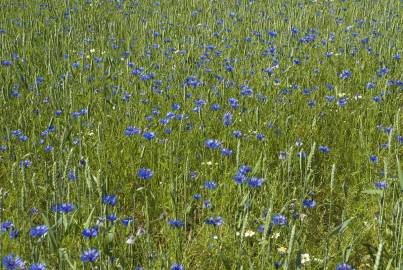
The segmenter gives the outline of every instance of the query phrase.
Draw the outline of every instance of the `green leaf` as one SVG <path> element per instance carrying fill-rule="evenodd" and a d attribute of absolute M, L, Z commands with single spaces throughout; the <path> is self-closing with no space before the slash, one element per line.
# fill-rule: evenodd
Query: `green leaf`
<path fill-rule="evenodd" d="M 400 185 L 400 189 L 402 193 L 403 191 L 403 172 L 401 168 L 400 163 L 398 156 L 396 156 L 397 164 L 398 173 Z"/>
<path fill-rule="evenodd" d="M 84 224 L 84 228 L 88 228 L 90 225 L 93 213 L 95 210 L 95 208 L 93 208 L 86 221 Z"/>
<path fill-rule="evenodd" d="M 382 190 L 369 189 L 367 190 L 362 191 L 362 193 L 372 195 L 377 195 L 382 196 L 383 192 Z"/>
<path fill-rule="evenodd" d="M 346 230 L 348 226 L 354 218 L 353 216 L 352 218 L 350 218 L 345 221 L 335 228 L 329 233 L 329 237 L 333 236 L 337 234 L 341 234 Z"/>

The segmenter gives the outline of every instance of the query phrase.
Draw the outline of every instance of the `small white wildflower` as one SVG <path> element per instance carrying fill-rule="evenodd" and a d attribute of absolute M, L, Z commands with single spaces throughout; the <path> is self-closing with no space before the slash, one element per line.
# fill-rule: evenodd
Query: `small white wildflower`
<path fill-rule="evenodd" d="M 282 255 L 286 254 L 287 250 L 287 248 L 285 247 L 280 247 L 278 248 L 277 249 L 278 253 L 281 255 Z"/>
<path fill-rule="evenodd" d="M 255 232 L 251 230 L 247 230 L 244 234 L 245 237 L 253 237 L 255 234 Z"/>
<path fill-rule="evenodd" d="M 136 233 L 136 236 L 144 236 L 142 235 L 146 234 L 146 230 L 142 227 L 138 227 L 138 229 Z"/>
<path fill-rule="evenodd" d="M 94 53 L 95 51 L 94 47 L 93 49 L 90 49 L 90 53 Z"/>
<path fill-rule="evenodd" d="M 134 244 L 135 240 L 135 237 L 132 235 L 130 235 L 126 241 L 127 244 L 130 245 Z"/>
<path fill-rule="evenodd" d="M 307 253 L 303 253 L 305 254 L 301 254 L 301 264 L 305 264 L 310 262 L 310 255 Z"/>
<path fill-rule="evenodd" d="M 274 233 L 271 237 L 272 239 L 276 239 L 281 235 L 279 234 L 281 233 L 278 232 Z"/>

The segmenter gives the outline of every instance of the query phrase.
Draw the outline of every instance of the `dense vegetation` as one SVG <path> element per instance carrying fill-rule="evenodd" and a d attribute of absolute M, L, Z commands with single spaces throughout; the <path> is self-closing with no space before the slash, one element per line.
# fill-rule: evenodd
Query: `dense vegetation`
<path fill-rule="evenodd" d="M 289 269 L 403 269 L 403 175 L 400 163 L 403 157 L 402 114 L 402 0 L 271 1 L 165 0 L 160 2 L 128 0 L 46 1 L 25 1 L 3 0 L 0 4 L 0 256 L 3 269 Z"/>

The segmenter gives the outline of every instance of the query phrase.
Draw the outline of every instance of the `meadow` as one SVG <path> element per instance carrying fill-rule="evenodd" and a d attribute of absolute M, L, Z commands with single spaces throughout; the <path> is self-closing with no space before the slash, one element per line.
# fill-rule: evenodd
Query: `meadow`
<path fill-rule="evenodd" d="M 402 29 L 403 23 L 402 0 L 336 0 L 332 1 L 284 0 L 210 0 L 162 1 L 118 0 L 30 0 L 24 1 L 0 0 L 0 259 L 2 268 L 35 270 L 54 269 L 187 269 L 260 269 L 403 270 L 403 151 L 402 116 L 403 92 L 401 55 L 403 47 Z"/>

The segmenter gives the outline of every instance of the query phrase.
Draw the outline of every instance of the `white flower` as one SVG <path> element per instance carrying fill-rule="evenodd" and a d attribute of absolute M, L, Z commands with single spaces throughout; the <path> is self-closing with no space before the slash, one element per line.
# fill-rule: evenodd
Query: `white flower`
<path fill-rule="evenodd" d="M 255 232 L 251 230 L 247 230 L 244 234 L 245 237 L 253 237 L 255 234 Z"/>
<path fill-rule="evenodd" d="M 272 239 L 276 239 L 281 235 L 279 234 L 281 233 L 278 232 L 274 233 L 271 237 Z"/>
<path fill-rule="evenodd" d="M 126 243 L 130 245 L 134 244 L 135 240 L 135 237 L 132 235 L 130 235 L 127 240 Z"/>
<path fill-rule="evenodd" d="M 305 254 L 301 254 L 301 264 L 306 264 L 306 263 L 310 262 L 310 255 L 307 253 L 303 253 Z"/>

